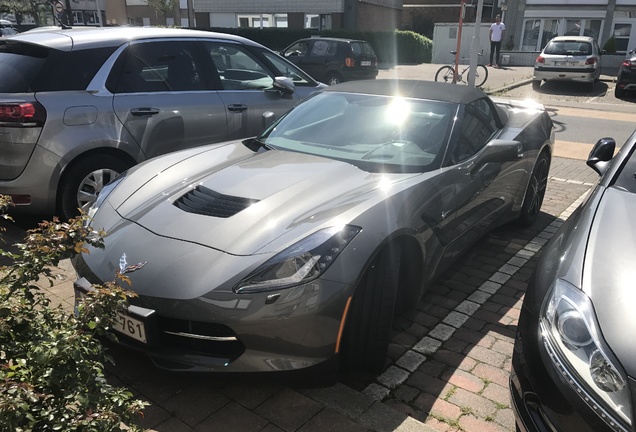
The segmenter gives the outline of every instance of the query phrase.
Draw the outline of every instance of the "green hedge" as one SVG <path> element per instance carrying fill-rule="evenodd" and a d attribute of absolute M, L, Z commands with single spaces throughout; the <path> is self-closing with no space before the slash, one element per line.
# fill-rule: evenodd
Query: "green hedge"
<path fill-rule="evenodd" d="M 211 29 L 200 29 L 239 35 L 255 41 L 275 51 L 280 51 L 295 41 L 299 39 L 317 35 L 328 37 L 337 37 L 366 40 L 372 45 L 378 57 L 379 63 L 400 64 L 411 64 L 430 63 L 432 55 L 432 41 L 416 32 L 408 31 L 362 32 L 342 30 L 332 30 L 320 32 L 308 29 L 298 30 L 283 28 L 213 28 Z"/>

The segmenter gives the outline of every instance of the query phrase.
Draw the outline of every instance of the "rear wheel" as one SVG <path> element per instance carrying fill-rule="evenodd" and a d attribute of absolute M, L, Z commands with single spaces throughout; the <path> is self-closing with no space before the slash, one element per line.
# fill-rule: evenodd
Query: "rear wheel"
<path fill-rule="evenodd" d="M 519 226 L 531 226 L 535 221 L 540 211 L 545 194 L 548 178 L 548 174 L 550 162 L 547 154 L 543 152 L 538 159 L 533 170 L 527 189 L 520 215 L 518 219 Z"/>
<path fill-rule="evenodd" d="M 437 72 L 435 76 L 435 82 L 455 83 L 455 71 L 453 67 L 449 66 L 442 66 Z"/>
<path fill-rule="evenodd" d="M 58 216 L 66 220 L 79 215 L 78 207 L 86 212 L 95 201 L 98 194 L 106 184 L 113 180 L 116 176 L 130 167 L 130 165 L 124 161 L 113 156 L 107 155 L 95 155 L 77 163 L 68 169 L 61 180 L 58 198 Z"/>
<path fill-rule="evenodd" d="M 619 89 L 618 82 L 615 88 L 614 93 L 614 94 L 616 98 L 621 98 L 625 96 L 625 90 L 620 88 Z"/>
<path fill-rule="evenodd" d="M 537 89 L 538 91 L 541 85 L 541 81 L 539 80 L 533 80 L 532 83 L 532 89 L 536 91 Z"/>
<path fill-rule="evenodd" d="M 342 355 L 342 363 L 346 368 L 362 372 L 375 373 L 381 372 L 385 363 L 395 310 L 395 303 L 398 286 L 401 255 L 399 247 L 391 248 L 387 247 L 376 257 L 365 273 L 353 297 L 344 332 Z"/>
<path fill-rule="evenodd" d="M 327 83 L 329 86 L 336 85 L 342 82 L 342 79 L 340 75 L 336 73 L 330 73 L 327 77 Z"/>
<path fill-rule="evenodd" d="M 481 87 L 486 81 L 488 77 L 488 71 L 486 67 L 483 65 L 479 64 L 476 66 L 475 85 L 477 87 Z"/>

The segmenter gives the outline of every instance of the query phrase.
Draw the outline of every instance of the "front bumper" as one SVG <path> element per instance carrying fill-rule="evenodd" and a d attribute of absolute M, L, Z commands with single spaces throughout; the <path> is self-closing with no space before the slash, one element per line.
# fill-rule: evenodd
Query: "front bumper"
<path fill-rule="evenodd" d="M 621 424 L 604 413 L 596 412 L 584 401 L 582 396 L 569 385 L 566 377 L 558 371 L 548 353 L 540 336 L 538 318 L 523 307 L 520 318 L 514 347 L 510 380 L 511 403 L 519 430 L 523 432 L 530 431 L 625 432 L 633 430 L 627 425 Z"/>
<path fill-rule="evenodd" d="M 543 80 L 550 81 L 552 80 L 557 81 L 588 82 L 594 82 L 599 76 L 600 73 L 598 68 L 577 69 L 563 68 L 541 67 L 535 67 L 533 80 L 538 81 Z"/>
<path fill-rule="evenodd" d="M 271 293 L 244 295 L 224 293 L 218 296 L 212 294 L 192 299 L 171 299 L 142 296 L 131 299 L 132 304 L 123 318 L 124 327 L 115 333 L 119 344 L 146 353 L 159 368 L 171 370 L 199 372 L 271 372 L 296 371 L 318 368 L 332 370 L 336 367 L 338 334 L 345 307 L 347 290 L 339 283 L 317 280 L 304 285 Z M 74 284 L 76 301 L 93 288 L 86 278 L 80 278 Z M 91 274 L 77 258 L 74 264 L 79 274 Z M 141 325 L 141 330 L 136 330 L 135 325 Z M 143 342 L 138 335 L 143 332 Z"/>

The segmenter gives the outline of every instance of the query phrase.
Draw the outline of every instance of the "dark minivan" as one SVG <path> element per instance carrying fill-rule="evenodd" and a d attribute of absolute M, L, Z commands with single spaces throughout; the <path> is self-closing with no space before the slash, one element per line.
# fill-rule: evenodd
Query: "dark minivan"
<path fill-rule="evenodd" d="M 288 60 L 297 65 L 316 80 L 331 85 L 346 81 L 365 79 L 375 79 L 378 73 L 377 57 L 371 45 L 367 41 L 337 38 L 312 37 L 305 39 L 298 40 L 283 50 L 282 53 Z"/>

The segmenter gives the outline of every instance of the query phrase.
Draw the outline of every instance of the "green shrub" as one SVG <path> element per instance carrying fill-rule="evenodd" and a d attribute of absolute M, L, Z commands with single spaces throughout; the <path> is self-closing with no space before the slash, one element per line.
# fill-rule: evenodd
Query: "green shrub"
<path fill-rule="evenodd" d="M 104 232 L 94 233 L 84 226 L 85 216 L 64 223 L 57 221 L 43 222 L 35 229 L 28 231 L 24 243 L 17 245 L 18 252 L 11 253 L 0 250 L 0 255 L 11 260 L 11 265 L 0 267 L 0 423 L 2 430 L 19 431 L 117 431 L 123 422 L 129 430 L 139 430 L 135 423 L 146 403 L 135 399 L 128 390 L 110 385 L 105 378 L 104 364 L 111 360 L 97 336 L 109 336 L 108 330 L 117 310 L 124 308 L 130 293 L 120 288 L 113 282 L 100 287 L 79 306 L 78 316 L 59 307 L 53 307 L 36 281 L 42 278 L 52 284 L 53 276 L 52 270 L 60 261 L 83 251 L 85 243 L 102 248 Z M 0 215 L 6 219 L 7 198 L 0 196 Z"/>
<path fill-rule="evenodd" d="M 604 46 L 603 49 L 606 53 L 611 54 L 617 53 L 616 52 L 616 41 L 614 36 L 611 36 L 607 41 Z"/>

